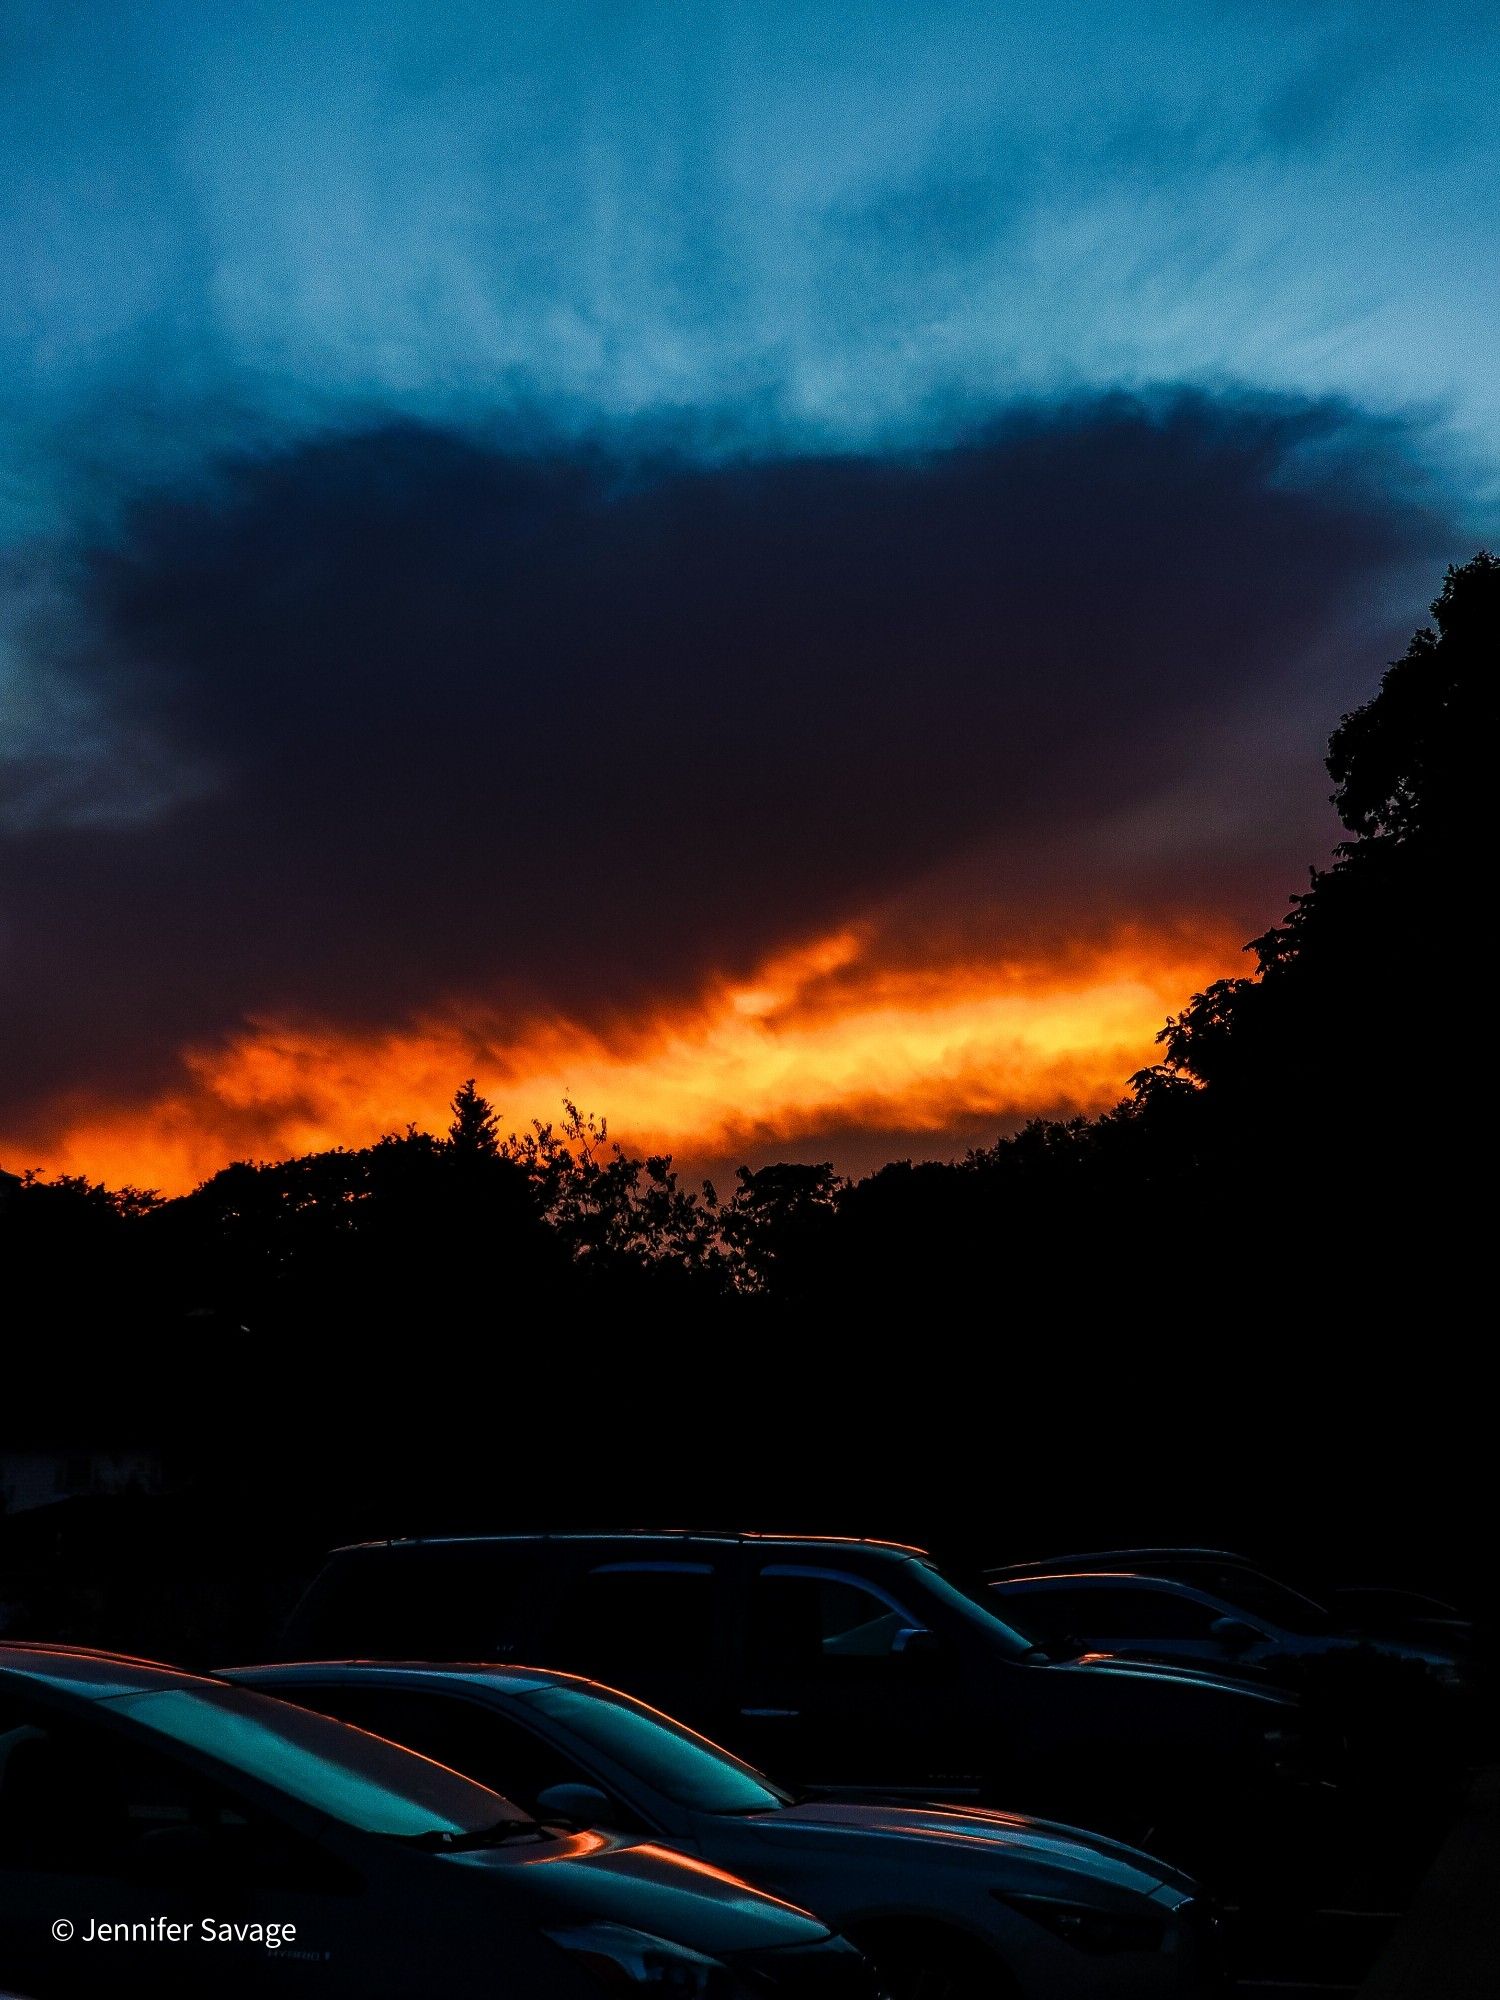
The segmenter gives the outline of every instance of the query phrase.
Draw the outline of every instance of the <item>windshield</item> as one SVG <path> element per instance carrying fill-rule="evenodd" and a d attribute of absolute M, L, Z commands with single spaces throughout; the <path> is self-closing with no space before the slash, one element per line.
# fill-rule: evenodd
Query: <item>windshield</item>
<path fill-rule="evenodd" d="M 662 1796 L 680 1805 L 715 1814 L 745 1814 L 769 1811 L 793 1803 L 792 1796 L 776 1787 L 755 1770 L 696 1734 L 625 1695 L 550 1687 L 527 1696 L 528 1705 L 560 1725 L 571 1739 L 605 1754 Z"/>
<path fill-rule="evenodd" d="M 914 1560 L 910 1568 L 921 1573 L 924 1588 L 941 1601 L 947 1610 L 961 1612 L 968 1623 L 981 1620 L 991 1640 L 998 1639 L 1019 1659 L 1046 1651 L 1039 1639 L 1015 1620 L 1008 1605 L 1005 1619 L 999 1618 L 987 1602 L 962 1590 L 926 1559 Z"/>
<path fill-rule="evenodd" d="M 525 1816 L 500 1795 L 431 1760 L 354 1727 L 264 1695 L 227 1687 L 170 1690 L 121 1699 L 118 1710 L 175 1742 L 210 1755 L 224 1765 L 363 1832 L 400 1837 L 473 1834 L 510 1819 L 525 1824 Z"/>

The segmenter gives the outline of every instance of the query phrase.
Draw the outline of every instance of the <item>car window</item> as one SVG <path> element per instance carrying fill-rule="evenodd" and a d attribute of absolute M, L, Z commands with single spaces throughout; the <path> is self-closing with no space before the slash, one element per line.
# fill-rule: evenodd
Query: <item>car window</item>
<path fill-rule="evenodd" d="M 701 1673 L 711 1666 L 714 1651 L 715 1577 L 708 1565 L 652 1565 L 606 1564 L 581 1575 L 563 1601 L 546 1644 L 546 1664 L 626 1680 L 635 1672 L 661 1671 Z"/>
<path fill-rule="evenodd" d="M 854 1581 L 810 1571 L 766 1569 L 756 1577 L 751 1594 L 750 1659 L 759 1668 L 836 1668 L 842 1662 L 889 1659 L 897 1650 L 897 1635 L 919 1622 L 887 1598 Z"/>
<path fill-rule="evenodd" d="M 1169 1591 L 1109 1587 L 1056 1593 L 1036 1592 L 1027 1598 L 1028 1613 L 1036 1605 L 1048 1604 L 1048 1616 L 1055 1625 L 1059 1616 L 1075 1636 L 1088 1640 L 1210 1639 L 1212 1627 L 1220 1613 L 1213 1607 Z M 1067 1608 L 1062 1614 L 1050 1609 L 1060 1597 Z"/>
<path fill-rule="evenodd" d="M 521 1817 L 507 1799 L 450 1769 L 366 1733 L 282 1701 L 239 1688 L 222 1687 L 149 1693 L 121 1700 L 116 1708 L 173 1742 L 207 1753 L 223 1764 L 362 1831 L 397 1836 L 478 1831 L 508 1817 Z"/>
<path fill-rule="evenodd" d="M 1315 1635 L 1331 1631 L 1333 1621 L 1325 1610 L 1293 1589 L 1250 1569 L 1233 1566 L 1205 1566 L 1190 1579 L 1223 1599 L 1229 1606 L 1299 1634 Z"/>
<path fill-rule="evenodd" d="M 1002 1587 L 994 1592 L 1003 1617 L 1014 1611 L 1028 1635 L 1055 1657 L 1083 1650 L 1096 1643 L 1101 1629 L 1098 1604 L 1090 1602 L 1086 1593 L 1064 1590 L 1025 1590 L 1012 1594 Z"/>
<path fill-rule="evenodd" d="M 0 1866 L 56 1873 L 114 1876 L 140 1872 L 154 1845 L 185 1837 L 212 1841 L 224 1878 L 243 1886 L 338 1889 L 352 1887 L 352 1880 L 310 1843 L 172 1757 L 72 1719 L 47 1717 L 36 1721 L 4 1718 L 11 1726 L 0 1728 Z"/>

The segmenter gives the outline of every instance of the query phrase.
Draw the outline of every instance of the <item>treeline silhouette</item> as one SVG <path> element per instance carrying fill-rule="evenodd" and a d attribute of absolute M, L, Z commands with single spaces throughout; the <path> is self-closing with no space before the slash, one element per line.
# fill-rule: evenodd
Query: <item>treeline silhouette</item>
<path fill-rule="evenodd" d="M 164 1362 L 184 1343 L 318 1339 L 325 1366 L 366 1367 L 372 1330 L 521 1333 L 541 1325 L 603 1328 L 617 1315 L 709 1312 L 763 1326 L 772 1307 L 852 1326 L 879 1309 L 992 1320 L 1020 1308 L 1055 1315 L 1093 1290 L 1147 1307 L 1171 1288 L 1272 1321 L 1312 1301 L 1439 1298 L 1483 1240 L 1495 1125 L 1489 1105 L 1493 787 L 1500 562 L 1484 552 L 1448 574 L 1432 615 L 1368 703 L 1338 723 L 1326 758 L 1347 838 L 1276 927 L 1253 943 L 1254 970 L 1210 986 L 1162 1029 L 1162 1060 L 1133 1078 L 1128 1098 L 1102 1118 L 1041 1121 L 953 1163 L 898 1162 L 850 1182 L 824 1164 L 741 1168 L 731 1194 L 684 1187 L 669 1158 L 636 1159 L 610 1143 L 606 1127 L 570 1104 L 562 1122 L 510 1137 L 471 1080 L 459 1088 L 445 1135 L 410 1129 L 372 1144 L 271 1164 L 235 1163 L 180 1199 L 28 1174 L 0 1191 L 5 1282 L 38 1354 L 53 1334 L 145 1338 Z"/>

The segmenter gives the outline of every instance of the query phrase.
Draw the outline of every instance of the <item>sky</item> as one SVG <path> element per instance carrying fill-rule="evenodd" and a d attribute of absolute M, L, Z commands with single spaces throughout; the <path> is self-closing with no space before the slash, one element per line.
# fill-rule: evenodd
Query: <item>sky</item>
<path fill-rule="evenodd" d="M 948 1156 L 1021 1123 L 1115 1102 L 1168 1014 L 1241 957 L 1336 839 L 1320 746 L 1425 616 L 1445 566 L 1495 536 L 1500 421 L 1500 14 L 1473 4 L 958 4 L 958 0 L 615 0 L 611 3 L 0 4 L 0 1163 L 181 1190 L 233 1157 L 272 1158 L 426 1123 L 471 1073 L 517 1128 L 573 1098 L 624 1138 L 720 1175 L 738 1160 Z"/>

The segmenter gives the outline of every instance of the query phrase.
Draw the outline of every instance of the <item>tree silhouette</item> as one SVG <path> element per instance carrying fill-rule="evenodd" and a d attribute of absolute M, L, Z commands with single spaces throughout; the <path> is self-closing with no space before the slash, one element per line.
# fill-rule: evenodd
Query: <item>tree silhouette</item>
<path fill-rule="evenodd" d="M 1443 592 L 1431 607 L 1437 628 L 1417 632 L 1402 659 L 1389 667 L 1376 698 L 1343 719 L 1329 742 L 1328 767 L 1338 786 L 1333 798 L 1345 826 L 1360 839 L 1464 839 L 1493 811 L 1496 681 L 1500 650 L 1500 560 L 1482 551 L 1464 567 L 1448 569 Z"/>
<path fill-rule="evenodd" d="M 723 1236 L 738 1258 L 738 1280 L 745 1290 L 769 1292 L 780 1298 L 801 1299 L 822 1288 L 825 1280 L 842 1184 L 830 1164 L 806 1165 L 780 1163 L 753 1170 L 741 1166 L 737 1171 L 737 1191 L 723 1218 Z"/>
<path fill-rule="evenodd" d="M 470 1159 L 494 1159 L 499 1157 L 501 1149 L 498 1116 L 490 1103 L 476 1088 L 475 1080 L 471 1077 L 460 1085 L 451 1103 L 452 1116 L 447 1143 L 453 1154 Z"/>
<path fill-rule="evenodd" d="M 1320 1110 L 1334 1146 L 1369 1133 L 1373 1106 L 1387 1135 L 1400 1117 L 1441 1126 L 1457 1096 L 1434 1073 L 1430 1089 L 1414 1088 L 1406 1058 L 1419 1053 L 1432 1007 L 1468 985 L 1444 986 L 1470 962 L 1489 899 L 1488 791 L 1495 751 L 1497 667 L 1500 663 L 1500 562 L 1483 552 L 1461 568 L 1451 568 L 1432 612 L 1438 628 L 1419 630 L 1373 700 L 1344 718 L 1331 738 L 1327 761 L 1341 818 L 1352 836 L 1294 901 L 1287 920 L 1255 941 L 1256 975 L 1216 982 L 1164 1027 L 1165 1060 L 1135 1080 L 1140 1098 L 1187 1081 L 1206 1090 L 1205 1122 L 1222 1112 L 1241 1128 L 1300 1095 L 1303 1111 Z"/>
<path fill-rule="evenodd" d="M 607 1121 L 582 1112 L 570 1099 L 564 1099 L 562 1126 L 535 1120 L 526 1135 L 512 1135 L 505 1145 L 505 1157 L 525 1172 L 540 1210 L 566 1250 L 576 1275 L 595 1289 L 601 1284 L 678 1291 L 689 1288 L 706 1295 L 726 1290 L 731 1280 L 717 1224 L 717 1202 L 713 1186 L 705 1182 L 700 1193 L 682 1188 L 669 1155 L 634 1158 L 609 1139 Z"/>

